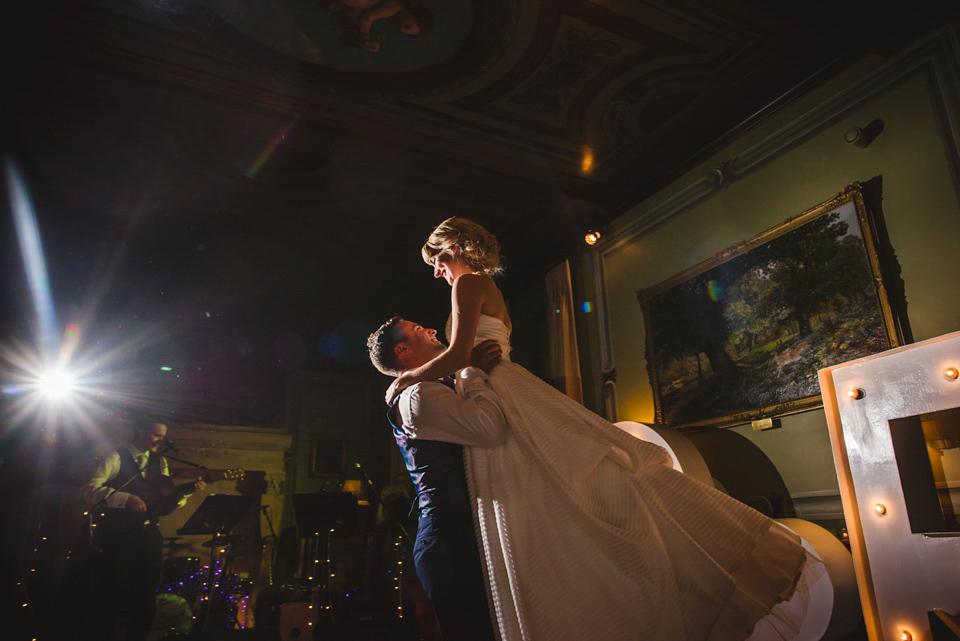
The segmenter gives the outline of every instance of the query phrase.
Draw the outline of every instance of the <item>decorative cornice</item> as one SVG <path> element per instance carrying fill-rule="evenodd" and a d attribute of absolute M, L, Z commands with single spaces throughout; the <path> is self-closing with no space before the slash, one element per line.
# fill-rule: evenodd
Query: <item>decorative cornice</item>
<path fill-rule="evenodd" d="M 731 175 L 735 179 L 744 176 L 797 146 L 817 133 L 830 126 L 855 109 L 918 72 L 927 71 L 934 77 L 933 88 L 942 102 L 951 93 L 955 99 L 958 90 L 957 81 L 957 54 L 956 35 L 952 27 L 946 27 L 930 35 L 887 64 L 877 69 L 852 86 L 822 103 L 817 107 L 730 161 Z M 952 80 L 953 87 L 948 86 Z"/>
<path fill-rule="evenodd" d="M 729 183 L 749 174 L 801 144 L 854 110 L 917 73 L 928 73 L 936 105 L 941 117 L 954 175 L 960 177 L 960 47 L 954 27 L 949 25 L 934 32 L 895 58 L 734 158 L 726 160 L 709 174 L 699 179 L 664 202 L 642 214 L 601 242 L 596 250 L 604 257 L 610 256 L 664 222 L 712 196 Z"/>
<path fill-rule="evenodd" d="M 286 452 L 292 445 L 292 435 L 284 431 L 268 428 L 203 424 L 180 424 L 170 426 L 171 435 L 181 449 L 208 450 L 219 450 L 228 449 L 267 452 Z"/>
<path fill-rule="evenodd" d="M 248 441 L 187 438 L 180 437 L 177 444 L 184 449 L 204 450 L 223 449 L 246 450 L 265 452 L 267 451 L 278 452 L 285 452 L 290 446 L 289 444 L 275 443 L 260 441 Z"/>

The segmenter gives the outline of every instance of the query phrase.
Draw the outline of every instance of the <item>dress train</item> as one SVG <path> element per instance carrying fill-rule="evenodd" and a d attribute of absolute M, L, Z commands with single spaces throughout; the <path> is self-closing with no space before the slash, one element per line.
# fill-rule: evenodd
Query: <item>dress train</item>
<path fill-rule="evenodd" d="M 571 641 L 597 637 L 609 641 L 652 639 L 659 641 L 740 641 L 778 602 L 791 596 L 806 557 L 798 537 L 763 515 L 723 493 L 673 469 L 668 452 L 657 445 L 638 440 L 588 410 L 512 362 L 504 361 L 490 375 L 490 384 L 499 395 L 509 427 L 508 441 L 498 448 L 465 448 L 466 469 L 486 573 L 492 614 L 502 641 Z M 508 332 L 499 320 L 482 315 L 476 342 L 496 337 L 509 354 Z"/>

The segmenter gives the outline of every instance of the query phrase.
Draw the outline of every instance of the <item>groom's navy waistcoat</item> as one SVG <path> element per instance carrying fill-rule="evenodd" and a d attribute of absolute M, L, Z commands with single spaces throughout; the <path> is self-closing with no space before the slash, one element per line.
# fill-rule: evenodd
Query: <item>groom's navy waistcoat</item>
<path fill-rule="evenodd" d="M 465 473 L 462 446 L 454 443 L 412 438 L 401 429 L 401 420 L 395 403 L 387 413 L 388 419 L 393 427 L 394 437 L 399 447 L 417 493 L 418 507 L 421 511 L 426 507 L 449 509 L 469 510 L 469 495 Z"/>

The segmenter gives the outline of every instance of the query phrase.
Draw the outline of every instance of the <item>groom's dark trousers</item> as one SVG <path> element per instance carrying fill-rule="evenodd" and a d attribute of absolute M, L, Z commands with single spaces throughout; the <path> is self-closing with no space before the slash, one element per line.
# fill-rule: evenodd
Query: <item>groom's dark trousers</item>
<path fill-rule="evenodd" d="M 417 574 L 433 606 L 442 641 L 494 641 L 494 635 L 464 469 L 463 446 L 446 442 L 412 438 L 402 431 L 395 404 L 388 413 L 395 437 L 416 490 L 415 508 L 420 511 L 414 557 Z"/>

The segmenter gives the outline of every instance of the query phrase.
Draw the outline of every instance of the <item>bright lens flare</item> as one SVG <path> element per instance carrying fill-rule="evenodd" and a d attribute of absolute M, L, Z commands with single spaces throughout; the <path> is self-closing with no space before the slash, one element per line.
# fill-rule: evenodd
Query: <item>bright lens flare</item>
<path fill-rule="evenodd" d="M 55 313 L 39 230 L 29 192 L 21 173 L 11 157 L 5 157 L 3 161 L 5 178 L 9 192 L 10 203 L 25 270 L 34 305 L 34 309 L 39 327 L 41 343 L 45 355 L 54 355 L 57 338 Z"/>
<path fill-rule="evenodd" d="M 723 292 L 723 288 L 721 284 L 714 280 L 710 280 L 707 285 L 708 294 L 711 300 L 718 303 L 722 296 Z"/>
<path fill-rule="evenodd" d="M 38 383 L 38 390 L 46 397 L 53 400 L 57 400 L 62 399 L 70 395 L 74 389 L 74 378 L 68 372 L 61 370 L 55 370 L 46 373 L 41 377 Z"/>
<path fill-rule="evenodd" d="M 25 275 L 33 301 L 32 338 L 13 336 L 0 338 L 0 393 L 4 402 L 4 420 L 0 427 L 0 435 L 18 427 L 30 429 L 41 439 L 57 439 L 62 427 L 81 432 L 94 443 L 108 443 L 101 426 L 121 412 L 143 410 L 158 414 L 168 409 L 174 376 L 164 376 L 163 388 L 159 393 L 155 359 L 159 355 L 177 359 L 161 368 L 165 372 L 181 368 L 178 348 L 161 325 L 142 323 L 114 327 L 98 336 L 83 335 L 93 328 L 105 327 L 95 316 L 107 293 L 108 285 L 122 261 L 123 252 L 118 252 L 109 263 L 105 279 L 94 288 L 84 310 L 77 312 L 77 319 L 67 323 L 60 335 L 38 224 L 25 180 L 12 157 L 4 156 L 0 159 L 0 180 L 5 180 Z M 144 360 L 154 361 L 147 372 Z"/>
<path fill-rule="evenodd" d="M 247 177 L 254 178 L 266 164 L 286 138 L 293 130 L 300 120 L 299 116 L 295 116 L 278 132 L 262 151 L 245 173 Z"/>

